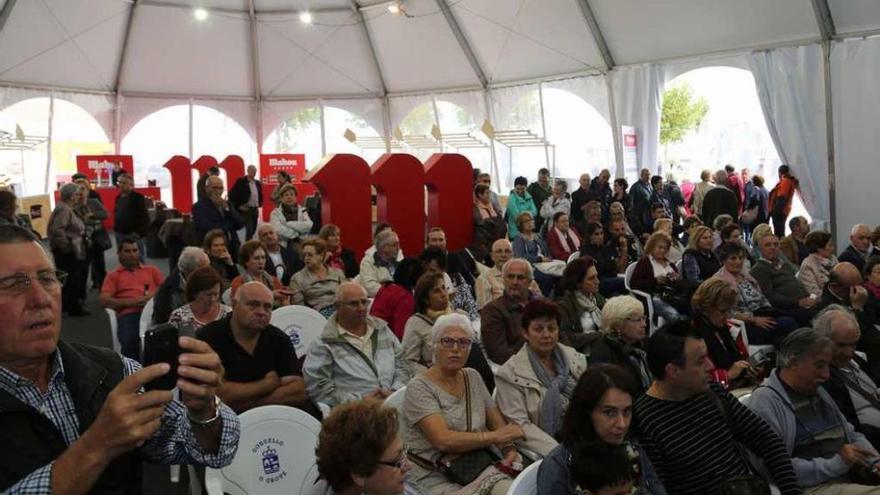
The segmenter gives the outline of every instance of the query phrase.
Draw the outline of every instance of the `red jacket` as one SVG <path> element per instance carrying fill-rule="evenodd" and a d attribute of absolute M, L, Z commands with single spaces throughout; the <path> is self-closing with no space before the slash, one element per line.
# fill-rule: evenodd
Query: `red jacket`
<path fill-rule="evenodd" d="M 414 313 L 414 294 L 400 285 L 392 283 L 386 283 L 378 291 L 372 303 L 370 310 L 370 314 L 386 321 L 393 332 L 400 341 L 402 339 L 406 322 Z"/>
<path fill-rule="evenodd" d="M 654 275 L 653 267 L 648 256 L 643 256 L 637 263 L 632 274 L 630 281 L 630 287 L 635 290 L 639 290 L 653 295 L 658 289 L 659 285 Z M 671 268 L 677 273 L 677 271 L 674 264 L 670 263 Z"/>
<path fill-rule="evenodd" d="M 549 250 L 553 259 L 564 261 L 567 261 L 572 252 L 568 250 L 567 246 L 562 242 L 556 232 L 554 227 L 550 227 L 546 234 L 546 239 Z M 577 232 L 573 227 L 569 227 L 569 235 L 577 238 L 578 242 L 582 245 L 583 241 Z"/>
<path fill-rule="evenodd" d="M 728 174 L 727 185 L 734 193 L 737 199 L 739 211 L 741 215 L 745 201 L 744 192 L 745 194 L 744 185 L 741 176 L 735 172 Z"/>

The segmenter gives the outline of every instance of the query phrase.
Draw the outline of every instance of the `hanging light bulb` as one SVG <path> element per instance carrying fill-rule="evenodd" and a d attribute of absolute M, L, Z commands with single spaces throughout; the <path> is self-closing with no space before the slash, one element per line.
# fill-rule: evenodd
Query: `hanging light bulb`
<path fill-rule="evenodd" d="M 208 16 L 208 11 L 202 8 L 198 8 L 196 9 L 195 9 L 193 14 L 194 14 L 195 19 L 199 21 L 205 21 Z"/>
<path fill-rule="evenodd" d="M 399 4 L 395 2 L 388 5 L 387 10 L 392 14 L 397 15 L 401 13 L 401 8 Z"/>
<path fill-rule="evenodd" d="M 300 21 L 305 24 L 311 24 L 313 21 L 313 17 L 311 13 L 307 12 L 302 12 L 299 17 Z"/>

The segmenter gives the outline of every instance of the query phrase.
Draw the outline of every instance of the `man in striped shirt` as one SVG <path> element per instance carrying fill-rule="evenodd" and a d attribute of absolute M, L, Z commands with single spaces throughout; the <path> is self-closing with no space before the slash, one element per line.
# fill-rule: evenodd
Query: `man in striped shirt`
<path fill-rule="evenodd" d="M 783 495 L 802 493 L 782 441 L 766 423 L 719 386 L 708 384 L 710 365 L 705 342 L 689 321 L 682 321 L 659 330 L 649 338 L 646 347 L 649 367 L 654 377 L 651 388 L 635 402 L 635 417 L 639 440 L 668 492 L 677 495 L 713 495 L 718 493 L 722 482 L 740 476 L 753 474 L 749 464 L 736 444 L 737 441 L 761 459 L 772 480 Z"/>

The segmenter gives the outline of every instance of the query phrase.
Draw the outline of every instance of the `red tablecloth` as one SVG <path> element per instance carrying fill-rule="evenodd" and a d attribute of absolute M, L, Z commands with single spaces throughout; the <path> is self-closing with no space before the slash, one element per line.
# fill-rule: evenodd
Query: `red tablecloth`
<path fill-rule="evenodd" d="M 106 188 L 96 188 L 95 190 L 100 196 L 105 207 L 109 214 L 108 219 L 104 221 L 105 228 L 112 229 L 113 225 L 116 199 L 119 194 L 118 188 L 112 187 Z M 157 201 L 161 199 L 161 192 L 159 187 L 136 187 L 135 190 L 147 197 Z M 60 199 L 60 192 L 56 190 L 54 193 L 54 197 L 56 204 Z"/>

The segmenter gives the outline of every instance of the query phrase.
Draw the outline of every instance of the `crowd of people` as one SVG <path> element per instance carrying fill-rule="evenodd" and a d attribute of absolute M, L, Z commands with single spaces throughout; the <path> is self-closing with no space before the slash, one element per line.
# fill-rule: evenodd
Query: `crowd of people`
<path fill-rule="evenodd" d="M 184 248 L 168 276 L 144 260 L 145 205 L 125 173 L 119 174 L 116 239 L 119 267 L 103 275 L 103 244 L 95 246 L 108 213 L 80 179 L 64 186 L 49 223 L 50 260 L 29 230 L 0 221 L 0 310 L 9 309 L 13 323 L 0 333 L 0 399 L 30 415 L 48 417 L 65 441 L 35 450 L 21 445 L 49 426 L 24 417 L 0 428 L 1 447 L 34 454 L 0 473 L 0 489 L 20 494 L 41 486 L 119 486 L 140 457 L 215 466 L 230 462 L 238 439 L 236 414 L 267 404 L 300 408 L 324 424 L 316 448 L 318 471 L 332 494 L 504 494 L 523 468 L 538 461 L 537 493 L 646 494 L 768 493 L 770 483 L 783 494 L 872 494 L 880 483 L 880 328 L 880 230 L 854 225 L 847 249 L 836 258 L 831 233 L 812 229 L 804 217 L 788 218 L 798 182 L 787 166 L 780 166 L 778 186 L 767 192 L 763 178 L 730 167 L 704 173 L 691 188 L 642 170 L 633 186 L 603 170 L 593 179 L 583 174 L 575 191 L 542 168 L 535 183 L 519 176 L 506 199 L 492 191 L 490 174 L 474 173 L 473 241 L 460 251 L 449 251 L 442 228 L 426 228 L 423 251 L 405 257 L 393 225 L 377 224 L 370 250 L 356 254 L 343 247 L 344 232 L 298 204 L 296 187 L 281 177 L 271 198 L 264 198 L 253 168 L 228 191 L 217 173 L 203 176 L 192 214 L 200 245 Z M 151 303 L 151 324 L 171 323 L 181 334 L 180 399 L 138 389 L 166 370 L 160 365 L 139 371 L 141 317 Z M 115 311 L 122 360 L 108 352 L 58 341 L 62 310 L 74 317 L 83 314 L 90 271 L 102 305 Z M 311 307 L 328 319 L 322 332 L 301 357 L 285 332 L 271 324 L 272 310 L 291 304 Z M 73 479 L 75 457 L 90 447 L 103 453 L 84 479 Z M 82 396 L 84 382 L 96 372 L 110 376 L 98 398 Z M 264 200 L 276 203 L 267 224 L 256 221 Z M 404 400 L 393 408 L 382 403 L 400 389 Z M 66 408 L 78 411 L 76 418 L 58 416 Z"/>

